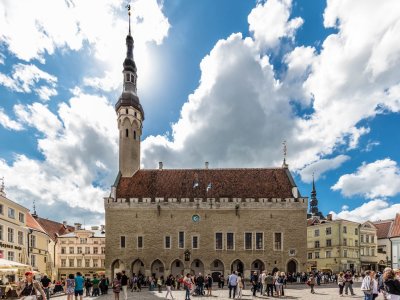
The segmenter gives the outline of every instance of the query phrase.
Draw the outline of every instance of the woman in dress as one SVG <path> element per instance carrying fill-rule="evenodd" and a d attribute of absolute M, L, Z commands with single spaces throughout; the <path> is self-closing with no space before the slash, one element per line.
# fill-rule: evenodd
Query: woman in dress
<path fill-rule="evenodd" d="M 115 300 L 119 300 L 119 296 L 121 289 L 121 280 L 122 276 L 121 273 L 118 272 L 115 277 L 112 284 L 113 294 L 114 292 L 114 298 Z"/>
<path fill-rule="evenodd" d="M 237 285 L 238 291 L 237 299 L 242 299 L 242 291 L 244 287 L 243 282 L 242 276 L 241 273 L 238 273 L 237 281 Z"/>
<path fill-rule="evenodd" d="M 67 300 L 73 300 L 74 293 L 75 287 L 75 283 L 74 274 L 69 274 L 67 279 L 66 280 L 64 288 L 64 290 L 67 296 Z"/>

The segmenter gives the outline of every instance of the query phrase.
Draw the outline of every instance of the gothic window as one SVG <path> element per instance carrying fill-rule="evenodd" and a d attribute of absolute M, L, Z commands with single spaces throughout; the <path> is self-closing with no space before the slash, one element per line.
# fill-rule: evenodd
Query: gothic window
<path fill-rule="evenodd" d="M 127 129 L 126 128 L 125 133 L 126 137 L 130 136 L 129 135 L 129 130 Z"/>
<path fill-rule="evenodd" d="M 129 112 L 128 108 L 127 110 L 126 108 L 126 114 L 130 113 Z"/>
<path fill-rule="evenodd" d="M 135 141 L 136 139 L 136 131 L 133 131 L 133 137 Z"/>

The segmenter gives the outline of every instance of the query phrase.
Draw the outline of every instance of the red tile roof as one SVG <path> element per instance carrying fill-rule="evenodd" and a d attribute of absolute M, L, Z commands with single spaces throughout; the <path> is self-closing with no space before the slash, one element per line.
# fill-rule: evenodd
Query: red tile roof
<path fill-rule="evenodd" d="M 121 177 L 117 186 L 117 198 L 136 198 L 149 197 L 153 198 L 157 197 L 172 198 L 201 198 L 205 197 L 216 198 L 222 197 L 249 198 L 292 198 L 292 188 L 295 184 L 288 170 L 283 168 L 275 168 L 273 169 L 174 169 L 152 170 L 139 170 L 131 178 Z M 207 191 L 208 185 L 212 186 Z"/>
<path fill-rule="evenodd" d="M 46 219 L 41 218 L 39 217 L 35 217 L 35 219 L 48 234 L 54 240 L 60 235 L 66 234 L 70 232 L 72 232 L 76 229 L 72 226 L 65 226 L 61 223 L 60 223 Z"/>
<path fill-rule="evenodd" d="M 400 216 L 399 212 L 396 216 L 391 229 L 391 237 L 400 237 Z"/>
<path fill-rule="evenodd" d="M 384 220 L 386 221 L 382 221 L 372 222 L 377 229 L 377 237 L 378 239 L 382 239 L 390 237 L 390 229 L 393 222 L 393 220 Z"/>
<path fill-rule="evenodd" d="M 26 216 L 26 223 L 27 227 L 37 230 L 37 231 L 46 232 L 43 228 L 33 217 L 30 213 L 27 213 Z"/>

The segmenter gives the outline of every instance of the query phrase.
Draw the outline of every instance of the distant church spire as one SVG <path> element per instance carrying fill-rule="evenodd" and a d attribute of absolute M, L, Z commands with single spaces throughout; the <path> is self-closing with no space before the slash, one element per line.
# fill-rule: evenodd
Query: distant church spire
<path fill-rule="evenodd" d="M 285 139 L 282 143 L 283 147 L 283 159 L 282 168 L 288 168 L 288 164 L 286 163 L 287 149 L 287 144 Z"/>
<path fill-rule="evenodd" d="M 32 216 L 35 218 L 37 218 L 38 215 L 37 215 L 35 203 L 35 198 L 33 201 L 33 212 Z"/>
<path fill-rule="evenodd" d="M 312 190 L 311 194 L 310 209 L 310 211 L 314 216 L 319 214 L 318 207 L 317 193 L 316 191 L 314 177 L 314 172 L 313 174 Z"/>
<path fill-rule="evenodd" d="M 1 196 L 5 197 L 6 195 L 5 190 L 4 177 L 1 177 L 0 180 L 1 181 L 0 188 L 0 196 Z"/>

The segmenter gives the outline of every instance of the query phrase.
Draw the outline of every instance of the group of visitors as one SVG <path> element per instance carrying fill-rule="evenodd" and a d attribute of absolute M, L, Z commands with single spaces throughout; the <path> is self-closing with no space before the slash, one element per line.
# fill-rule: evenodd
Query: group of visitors
<path fill-rule="evenodd" d="M 384 299 L 396 300 L 400 300 L 400 270 L 398 269 L 385 268 L 382 274 L 371 271 L 367 271 L 363 274 L 363 278 L 361 286 L 361 290 L 364 294 L 364 300 L 372 300 L 378 297 L 379 293 L 383 294 Z"/>

